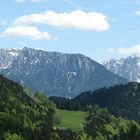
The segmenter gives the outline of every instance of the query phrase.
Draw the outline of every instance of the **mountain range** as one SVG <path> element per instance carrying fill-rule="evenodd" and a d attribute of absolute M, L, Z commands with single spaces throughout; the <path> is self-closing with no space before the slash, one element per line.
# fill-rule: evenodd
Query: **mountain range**
<path fill-rule="evenodd" d="M 110 71 L 120 76 L 124 77 L 128 80 L 131 81 L 140 82 L 140 56 L 135 54 L 135 55 L 130 56 L 125 58 L 117 59 L 119 60 L 115 59 L 110 59 L 112 60 L 108 61 L 103 62 L 103 65 Z"/>
<path fill-rule="evenodd" d="M 31 89 L 35 92 L 35 91 L 39 90 L 49 96 L 55 96 L 74 97 L 83 92 L 89 90 L 93 91 L 94 90 L 103 87 L 107 87 L 118 84 L 123 83 L 127 83 L 127 80 L 109 71 L 103 66 L 95 61 L 83 55 L 79 54 L 66 54 L 55 52 L 48 52 L 43 50 L 35 49 L 25 47 L 22 49 L 0 49 L 0 73 L 12 80 L 19 82 L 25 86 L 29 87 Z"/>

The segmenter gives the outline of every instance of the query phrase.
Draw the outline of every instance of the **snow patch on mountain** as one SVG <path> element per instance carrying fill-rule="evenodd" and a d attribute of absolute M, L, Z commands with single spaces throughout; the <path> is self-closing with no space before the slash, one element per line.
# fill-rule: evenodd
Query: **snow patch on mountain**
<path fill-rule="evenodd" d="M 13 62 L 16 56 L 17 57 L 19 54 L 19 49 L 14 48 L 12 49 L 6 48 L 4 49 L 0 49 L 0 70 L 3 69 L 7 69 Z"/>
<path fill-rule="evenodd" d="M 140 55 L 136 54 L 133 55 L 125 58 L 117 59 L 119 60 L 112 59 L 108 61 L 103 62 L 103 64 L 107 69 L 116 74 L 120 76 L 124 77 L 130 81 L 140 82 Z"/>
<path fill-rule="evenodd" d="M 102 87 L 106 87 L 122 83 L 126 83 L 127 80 L 114 74 L 98 63 L 86 56 L 79 54 L 66 54 L 55 52 L 49 52 L 42 50 L 34 49 L 25 47 L 22 49 L 0 49 L 0 72 L 4 75 L 10 79 L 21 83 L 30 88 L 34 91 L 39 90 L 45 93 L 46 95 L 51 96 L 53 95 L 56 96 L 74 97 L 82 92 L 97 89 Z"/>

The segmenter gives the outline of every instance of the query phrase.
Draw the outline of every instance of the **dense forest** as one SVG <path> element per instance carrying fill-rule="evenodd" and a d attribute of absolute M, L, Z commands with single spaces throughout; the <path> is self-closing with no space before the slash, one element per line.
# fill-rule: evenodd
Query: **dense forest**
<path fill-rule="evenodd" d="M 60 97 L 50 97 L 50 100 L 55 103 L 57 107 L 61 109 L 74 110 L 89 110 L 87 109 L 91 107 L 89 106 L 98 105 L 99 105 L 104 108 L 107 108 L 109 111 L 111 113 L 117 117 L 119 117 L 120 116 L 128 119 L 132 119 L 140 123 L 140 84 L 135 82 L 134 82 L 123 85 L 117 85 L 113 87 L 106 88 L 102 88 L 93 92 L 88 91 L 83 93 L 76 97 L 72 99 L 68 99 Z"/>
<path fill-rule="evenodd" d="M 87 119 L 87 123 L 85 125 L 84 130 L 87 135 L 93 140 L 139 140 L 140 138 L 140 125 L 134 121 L 133 120 L 129 120 L 121 118 L 122 117 L 117 118 L 109 113 L 107 110 L 107 109 L 100 108 L 99 106 L 95 106 L 90 109 L 89 117 L 88 115 Z"/>
<path fill-rule="evenodd" d="M 56 108 L 63 109 L 73 111 L 83 110 L 81 108 L 80 102 L 79 104 L 79 101 L 75 101 L 75 100 L 63 97 L 58 97 L 52 96 L 48 98 L 50 99 L 49 100 L 53 102 L 54 103 L 56 103 L 54 104 L 58 107 Z"/>
<path fill-rule="evenodd" d="M 77 140 L 78 135 L 77 133 L 72 131 L 73 130 L 60 130 L 58 129 L 54 130 L 53 127 L 54 118 L 55 110 L 55 105 L 49 101 L 47 97 L 42 94 L 38 92 L 33 96 L 29 94 L 31 93 L 25 88 L 24 88 L 20 85 L 19 84 L 9 80 L 0 75 L 0 140 L 52 140 L 62 140 L 66 137 L 66 140 Z"/>
<path fill-rule="evenodd" d="M 87 92 L 83 93 L 72 100 L 80 103 L 81 109 L 85 109 L 88 107 L 86 106 L 94 105 L 98 104 L 99 105 L 102 107 L 106 108 L 114 115 L 118 117 L 120 116 L 124 117 L 128 119 L 132 119 L 138 122 L 140 122 L 140 84 L 138 83 L 132 82 L 134 83 L 129 83 L 126 85 L 118 85 L 114 87 L 100 89 L 93 92 Z"/>
<path fill-rule="evenodd" d="M 38 91 L 33 95 L 31 91 L 17 83 L 7 79 L 0 75 L 0 140 L 139 140 L 140 136 L 139 113 L 139 99 L 140 84 L 136 83 L 130 83 L 126 85 L 120 85 L 113 87 L 107 88 L 103 88 L 92 93 L 86 92 L 77 97 L 73 99 L 69 99 L 58 97 L 52 97 L 48 98 L 45 95 Z M 87 117 L 85 118 L 85 122 L 82 129 L 78 130 L 70 129 L 69 126 L 66 128 L 60 128 L 59 125 L 53 125 L 61 122 L 61 117 L 60 119 L 56 112 L 58 110 L 57 108 L 68 110 L 76 110 L 78 115 L 78 110 L 83 110 L 87 112 Z M 99 106 L 95 104 L 101 105 Z"/>

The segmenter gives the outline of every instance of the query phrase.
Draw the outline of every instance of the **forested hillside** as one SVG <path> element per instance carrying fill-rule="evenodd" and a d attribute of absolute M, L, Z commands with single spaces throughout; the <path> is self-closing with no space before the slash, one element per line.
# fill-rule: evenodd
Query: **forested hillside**
<path fill-rule="evenodd" d="M 11 81 L 1 76 L 0 77 L 0 139 L 5 139 L 5 138 L 10 136 L 11 135 L 15 135 L 15 137 L 19 137 L 22 139 L 26 138 L 27 139 L 32 139 L 36 140 L 40 139 L 44 139 L 44 137 L 48 137 L 51 134 L 53 125 L 53 114 L 54 110 L 49 106 L 47 106 L 43 105 L 40 101 L 35 98 L 31 98 L 19 84 Z"/>
<path fill-rule="evenodd" d="M 126 118 L 136 120 L 134 121 L 140 122 L 140 84 L 138 83 L 133 82 L 126 85 L 118 85 L 114 87 L 107 88 L 103 88 L 91 93 L 92 92 L 87 92 L 83 93 L 74 99 L 72 100 L 79 103 L 81 109 L 86 109 L 86 107 L 90 105 L 94 105 L 98 104 L 102 107 L 107 108 L 109 111 L 110 112 L 116 116 L 121 116 Z"/>
<path fill-rule="evenodd" d="M 24 88 L 20 85 L 19 84 L 9 80 L 0 75 L 0 140 L 52 140 L 69 140 L 73 139 L 74 140 L 78 140 L 77 137 L 78 137 L 77 133 L 72 131 L 73 130 L 57 130 L 59 129 L 54 130 L 53 127 L 55 109 L 55 105 L 53 103 L 49 102 L 48 98 L 42 94 L 38 92 L 34 95 L 36 96 L 31 96 L 27 89 Z"/>
<path fill-rule="evenodd" d="M 95 106 L 90 109 L 89 116 L 87 117 L 87 121 L 84 128 L 84 131 L 91 140 L 139 140 L 140 138 L 140 125 L 136 123 L 136 122 L 132 120 L 128 120 L 120 117 L 118 118 L 109 113 L 106 109 L 102 108 L 98 107 L 100 106 Z"/>
<path fill-rule="evenodd" d="M 125 117 L 129 118 L 128 114 L 132 112 L 134 115 L 129 117 L 139 122 L 138 115 L 139 108 L 138 107 L 139 95 L 139 91 L 140 85 L 136 83 L 131 83 L 125 86 L 121 85 L 107 89 L 101 89 L 97 91 L 92 94 L 87 92 L 72 100 L 61 98 L 56 97 L 51 98 L 59 103 L 55 104 L 49 101 L 48 97 L 37 91 L 35 95 L 32 95 L 30 90 L 24 88 L 19 84 L 9 80 L 0 75 L 0 140 L 139 140 L 140 134 L 140 125 L 134 121 L 125 118 Z M 81 109 L 86 110 L 86 112 L 78 111 L 66 111 L 69 110 L 78 110 Z M 129 105 L 130 112 L 129 113 L 128 108 L 123 108 L 129 103 L 132 105 Z M 61 110 L 56 108 L 56 106 L 60 108 L 66 109 L 68 110 Z M 100 103 L 101 107 L 100 107 L 94 104 Z M 103 107 L 107 107 L 109 111 L 104 108 Z M 119 100 L 120 102 L 115 101 Z"/>

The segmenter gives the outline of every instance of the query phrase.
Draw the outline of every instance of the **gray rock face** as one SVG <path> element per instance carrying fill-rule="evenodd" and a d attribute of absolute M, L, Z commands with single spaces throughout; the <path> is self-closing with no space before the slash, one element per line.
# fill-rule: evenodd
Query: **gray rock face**
<path fill-rule="evenodd" d="M 52 95 L 59 96 L 72 97 L 76 96 L 82 92 L 88 90 L 94 90 L 105 86 L 109 86 L 122 83 L 126 83 L 128 81 L 127 80 L 114 74 L 110 72 L 104 67 L 96 62 L 85 56 L 80 54 L 65 54 L 54 52 L 48 52 L 41 50 L 37 50 L 29 48 L 23 48 L 22 50 L 18 50 L 15 55 L 11 55 L 11 59 L 8 59 L 10 54 L 9 55 L 9 51 L 5 53 L 5 51 L 1 50 L 0 57 L 4 55 L 4 57 L 0 58 L 0 60 L 3 59 L 6 61 L 1 61 L 0 67 L 1 66 L 0 72 L 7 77 L 12 80 L 21 82 L 21 83 L 30 88 L 34 91 L 39 90 L 50 96 Z M 1 63 L 4 62 L 3 64 Z"/>
<path fill-rule="evenodd" d="M 124 77 L 130 81 L 133 81 L 140 82 L 140 56 L 136 55 L 133 55 L 126 58 L 124 58 L 117 60 L 113 59 L 109 61 L 105 62 L 103 62 L 103 64 L 107 69 L 116 74 L 120 76 Z"/>
<path fill-rule="evenodd" d="M 10 66 L 12 63 L 15 57 L 19 54 L 19 50 L 17 49 L 0 49 L 0 70 L 3 69 L 9 68 L 7 67 Z"/>

